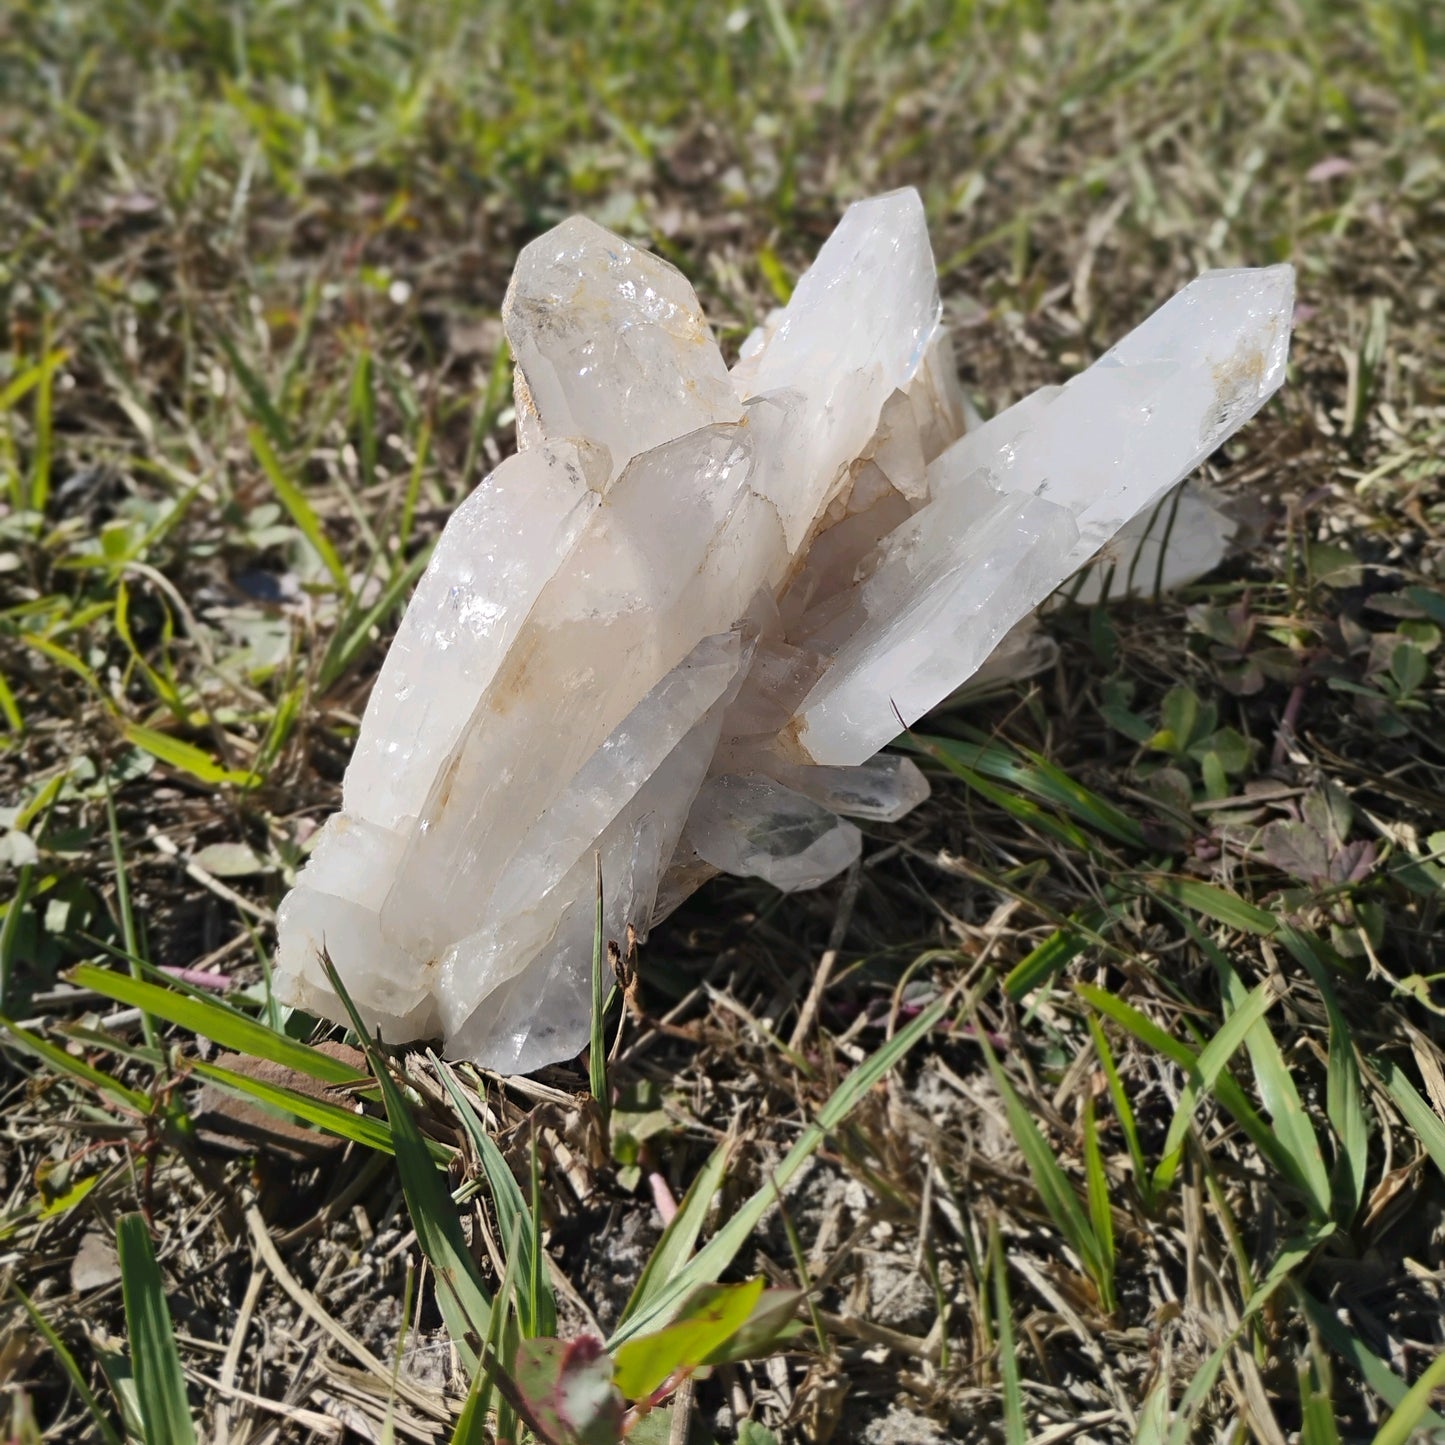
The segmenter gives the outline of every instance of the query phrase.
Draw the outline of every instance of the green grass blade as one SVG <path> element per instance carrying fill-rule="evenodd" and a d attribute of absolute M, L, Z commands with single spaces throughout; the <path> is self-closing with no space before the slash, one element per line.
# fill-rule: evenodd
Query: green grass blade
<path fill-rule="evenodd" d="M 133 976 L 151 982 L 168 991 L 184 996 L 203 1000 L 243 1017 L 250 1017 L 244 1009 L 213 990 L 187 982 L 184 977 L 166 973 L 142 956 L 130 953 L 122 947 L 98 935 L 82 932 L 77 935 L 84 943 L 105 953 L 131 970 Z M 106 971 L 106 977 L 117 977 L 116 971 Z M 76 967 L 91 967 L 95 965 L 78 965 Z"/>
<path fill-rule="evenodd" d="M 1009 1125 L 1048 1213 L 1098 1288 L 1104 1308 L 1111 1313 L 1114 1308 L 1112 1275 L 1102 1247 L 1071 1183 L 1011 1082 L 1005 1074 L 984 1034 L 979 1032 L 978 1037 L 996 1086 L 1002 1096 Z"/>
<path fill-rule="evenodd" d="M 1099 908 L 1079 915 L 1070 922 L 1078 925 L 1058 929 L 1030 952 L 1004 979 L 1003 987 L 1010 998 L 1016 1002 L 1060 973 L 1098 939 L 1105 929 L 1118 919 L 1119 912 L 1112 908 Z"/>
<path fill-rule="evenodd" d="M 163 732 L 132 722 L 122 722 L 121 730 L 127 741 L 166 765 L 184 773 L 209 786 L 229 784 L 245 788 L 256 786 L 260 781 L 251 770 L 227 769 L 203 749 Z"/>
<path fill-rule="evenodd" d="M 555 1300 L 540 1249 L 540 1223 L 527 1203 L 510 1167 L 456 1080 L 452 1070 L 432 1052 L 428 1055 L 450 1097 L 465 1131 L 476 1150 L 489 1185 L 501 1237 L 509 1240 L 515 1233 L 521 1253 L 520 1277 L 528 1283 L 525 1291 L 519 1291 L 519 1316 L 524 1336 L 550 1335 L 555 1328 L 556 1313 Z"/>
<path fill-rule="evenodd" d="M 1173 1037 L 1132 1006 L 1097 985 L 1082 983 L 1076 985 L 1076 992 L 1098 1012 L 1114 1020 L 1140 1041 L 1191 1074 L 1197 1070 L 1197 1054 L 1192 1048 Z"/>
<path fill-rule="evenodd" d="M 1240 1007 L 1232 1013 L 1215 1036 L 1199 1053 L 1193 1074 L 1182 1093 L 1168 1130 L 1163 1148 L 1163 1158 L 1155 1175 L 1154 1186 L 1157 1193 L 1169 1189 L 1176 1173 L 1186 1135 L 1195 1112 L 1201 1102 L 1213 1093 L 1220 1074 L 1233 1056 L 1245 1041 L 1246 1034 L 1262 1019 L 1275 1000 L 1268 984 L 1261 984 Z"/>
<path fill-rule="evenodd" d="M 52 375 L 70 356 L 69 349 L 46 350 L 40 360 L 32 364 L 8 381 L 0 393 L 0 415 L 10 411 L 33 390 L 41 386 L 47 374 Z"/>
<path fill-rule="evenodd" d="M 58 1073 L 67 1075 L 108 1096 L 114 1101 L 142 1116 L 150 1114 L 152 1101 L 146 1094 L 128 1087 L 113 1077 L 14 1023 L 4 1016 L 0 1016 L 0 1031 L 8 1034 L 13 1042 L 25 1051 L 38 1057 Z"/>
<path fill-rule="evenodd" d="M 453 1344 L 462 1358 L 470 1379 L 479 1368 L 479 1352 L 490 1325 L 491 1303 L 462 1233 L 456 1209 L 428 1145 L 378 1046 L 370 1040 L 365 1026 L 331 960 L 323 952 L 322 965 L 331 988 L 347 1010 L 380 1088 L 387 1114 L 403 1192 L 419 1245 L 437 1277 L 437 1301 Z"/>
<path fill-rule="evenodd" d="M 193 1072 L 235 1095 L 252 1100 L 268 1109 L 313 1125 L 339 1138 L 388 1154 L 395 1153 L 394 1135 L 387 1122 L 273 1083 L 202 1060 L 191 1060 L 189 1066 Z M 429 1152 L 442 1158 L 448 1157 L 440 1145 L 429 1144 Z"/>
<path fill-rule="evenodd" d="M 937 745 L 930 741 L 920 749 L 938 761 L 965 785 L 1024 825 L 1035 829 L 1072 849 L 1088 854 L 1094 851 L 1093 840 L 1077 826 L 1065 818 L 1061 818 L 1033 799 L 987 779 L 982 773 L 969 766 L 954 749 Z"/>
<path fill-rule="evenodd" d="M 1327 1378 L 1323 1368 L 1324 1362 L 1313 1355 L 1301 1364 L 1297 1372 L 1301 1414 L 1300 1445 L 1342 1445 L 1336 1423 L 1334 1406 L 1329 1393 L 1322 1381 Z"/>
<path fill-rule="evenodd" d="M 27 508 L 37 513 L 43 513 L 49 503 L 54 441 L 54 388 L 55 366 L 43 363 L 40 369 L 32 418 L 34 440 Z M 52 327 L 52 313 L 47 309 L 43 314 L 42 352 L 49 356 Z"/>
<path fill-rule="evenodd" d="M 1106 1037 L 1096 1017 L 1091 1013 L 1088 1022 L 1097 1056 L 1104 1071 L 1114 1111 L 1124 1137 L 1136 1187 L 1147 1212 L 1152 1212 L 1154 1199 L 1150 1172 L 1146 1165 L 1133 1108 Z"/>
<path fill-rule="evenodd" d="M 1130 816 L 1073 778 L 1065 771 L 1039 755 L 1024 753 L 1032 772 L 1032 786 L 1099 833 L 1129 847 L 1143 851 L 1149 848 L 1148 840 L 1141 826 Z"/>
<path fill-rule="evenodd" d="M 946 1016 L 952 1005 L 952 995 L 945 995 L 920 1013 L 844 1079 L 775 1170 L 769 1183 L 744 1202 L 683 1270 L 644 1307 L 616 1329 L 607 1345 L 610 1349 L 652 1327 L 660 1326 L 696 1286 L 715 1280 L 726 1269 L 776 1199 L 820 1145 L 889 1071 Z"/>
<path fill-rule="evenodd" d="M 717 1145 L 688 1189 L 677 1211 L 664 1229 L 638 1280 L 633 1292 L 621 1314 L 618 1324 L 624 1324 L 635 1314 L 647 1308 L 677 1275 L 693 1252 L 713 1197 L 720 1186 L 736 1146 L 736 1138 L 730 1134 Z"/>
<path fill-rule="evenodd" d="M 416 508 L 427 461 L 430 453 L 432 430 L 430 421 L 424 421 L 416 440 L 414 461 L 409 474 L 397 531 L 400 551 L 404 553 L 411 541 Z M 470 476 L 470 468 L 466 469 L 464 476 Z"/>
<path fill-rule="evenodd" d="M 971 742 L 929 736 L 916 738 L 916 746 L 947 763 L 952 759 L 972 772 L 1027 793 L 1041 802 L 1064 811 L 1107 838 L 1142 851 L 1149 845 L 1142 829 L 1135 820 L 1040 755 L 1016 748 L 973 729 L 964 729 Z"/>
<path fill-rule="evenodd" d="M 786 10 L 781 0 L 764 0 L 764 5 L 775 40 L 785 59 L 789 69 L 796 71 L 803 60 L 801 51 Z"/>
<path fill-rule="evenodd" d="M 1369 1131 L 1364 1094 L 1354 1041 L 1337 1006 L 1328 1002 L 1330 1017 L 1329 1049 L 1327 1067 L 1327 1115 L 1338 1143 L 1337 1164 L 1332 1183 L 1337 1221 L 1347 1226 L 1354 1218 L 1364 1200 L 1368 1169 Z"/>
<path fill-rule="evenodd" d="M 1426 1099 L 1411 1084 L 1397 1064 L 1390 1060 L 1381 1060 L 1375 1067 L 1393 1101 L 1440 1173 L 1445 1176 L 1445 1125 Z"/>
<path fill-rule="evenodd" d="M 305 684 L 299 682 L 287 689 L 277 702 L 255 754 L 252 770 L 259 779 L 269 777 L 282 750 L 302 718 L 304 707 L 308 700 L 308 690 Z"/>
<path fill-rule="evenodd" d="M 1269 1125 L 1249 1101 L 1240 1085 L 1226 1070 L 1220 1073 L 1215 1083 L 1215 1096 L 1266 1159 L 1308 1197 L 1310 1185 L 1297 1171 L 1298 1166 Z M 1197 1074 L 1198 1056 L 1189 1046 L 1175 1039 L 1130 1005 L 1097 986 L 1080 983 L 1075 990 L 1099 1012 L 1113 1019 L 1147 1046 L 1167 1057 L 1192 1078 Z"/>
<path fill-rule="evenodd" d="M 771 290 L 778 306 L 786 306 L 791 297 L 794 285 L 781 261 L 773 247 L 765 243 L 759 247 L 756 258 L 759 269 Z"/>
<path fill-rule="evenodd" d="M 610 1098 L 607 1079 L 605 1030 L 604 1026 L 607 1003 L 605 976 L 607 965 L 606 940 L 604 934 L 604 906 L 600 852 L 596 860 L 597 871 L 594 933 L 591 975 L 591 1009 L 588 1066 L 590 1090 L 605 1123 L 610 1114 Z"/>
<path fill-rule="evenodd" d="M 359 351 L 351 380 L 350 401 L 351 422 L 355 429 L 361 486 L 368 494 L 375 485 L 378 450 L 378 437 L 371 353 L 363 346 Z"/>
<path fill-rule="evenodd" d="M 121 1351 L 95 1343 L 94 1354 L 114 1398 L 125 1428 L 126 1438 L 144 1441 L 144 1426 L 140 1416 L 134 1377 L 130 1362 Z"/>
<path fill-rule="evenodd" d="M 1287 950 L 1306 968 L 1324 1000 L 1329 1020 L 1329 1049 L 1327 1067 L 1326 1113 L 1338 1143 L 1332 1181 L 1336 1219 L 1345 1226 L 1353 1219 L 1363 1201 L 1368 1169 L 1369 1125 L 1356 1047 L 1331 981 L 1331 971 L 1315 939 L 1290 925 L 1282 926 L 1279 938 Z"/>
<path fill-rule="evenodd" d="M 57 1357 L 67 1378 L 91 1417 L 104 1445 L 121 1445 L 121 1438 L 90 1386 L 73 1355 L 49 1322 L 17 1284 L 11 1284 L 12 1291 L 28 1315 L 33 1325 Z"/>
<path fill-rule="evenodd" d="M 1175 1408 L 1173 1420 L 1165 1438 L 1167 1445 L 1188 1445 L 1193 1437 L 1197 1414 L 1213 1389 L 1227 1357 L 1235 1345 L 1239 1332 L 1236 1331 L 1206 1358 L 1182 1394 Z"/>
<path fill-rule="evenodd" d="M 24 718 L 15 694 L 3 672 L 0 672 L 0 717 L 3 717 L 10 731 L 18 735 L 24 732 Z"/>
<path fill-rule="evenodd" d="M 529 1146 L 530 1203 L 526 1224 L 527 1228 L 528 1266 L 527 1296 L 531 1310 L 534 1333 L 539 1336 L 555 1334 L 556 1328 L 556 1309 L 542 1236 L 542 1196 L 543 1180 L 539 1157 L 537 1132 L 535 1128 L 530 1131 Z"/>
<path fill-rule="evenodd" d="M 136 1007 L 240 1054 L 272 1062 L 328 1084 L 350 1084 L 369 1077 L 351 1066 L 220 1003 L 88 964 L 79 966 L 69 973 L 70 982 L 131 1007 Z"/>
<path fill-rule="evenodd" d="M 1145 1398 L 1139 1412 L 1138 1423 L 1134 1436 L 1133 1445 L 1164 1445 L 1168 1437 L 1169 1415 L 1170 1378 L 1167 1371 L 1161 1373 Z"/>
<path fill-rule="evenodd" d="M 214 338 L 225 354 L 251 405 L 252 409 L 276 447 L 287 452 L 293 443 L 290 430 L 275 405 L 265 385 L 241 355 L 233 340 L 225 330 L 218 326 L 213 329 Z"/>
<path fill-rule="evenodd" d="M 1387 1404 L 1397 1411 L 1404 1403 L 1411 1389 L 1389 1366 L 1364 1345 L 1338 1318 L 1335 1313 L 1306 1290 L 1297 1287 L 1296 1295 L 1305 1313 L 1322 1340 L 1353 1369 L 1357 1378 L 1362 1380 Z M 1425 1407 L 1415 1421 L 1415 1429 L 1445 1431 L 1445 1417 Z"/>
<path fill-rule="evenodd" d="M 21 633 L 21 641 L 40 652 L 52 661 L 78 677 L 99 697 L 109 702 L 108 694 L 96 675 L 76 654 L 57 643 L 51 638 L 31 632 Z M 106 611 L 111 611 L 107 604 Z"/>
<path fill-rule="evenodd" d="M 1090 1221 L 1101 1256 L 1105 1274 L 1113 1280 L 1116 1264 L 1116 1247 L 1109 1187 L 1098 1136 L 1093 1100 L 1087 1097 L 1083 1113 L 1082 1125 L 1086 1180 L 1086 1197 Z"/>
<path fill-rule="evenodd" d="M 179 723 L 186 723 L 188 712 L 185 703 L 171 677 L 163 674 L 151 666 L 144 652 L 135 640 L 130 621 L 130 590 L 122 581 L 116 591 L 113 618 L 113 627 L 159 701 L 165 705 Z M 171 631 L 168 624 L 164 633 L 167 644 L 171 638 Z"/>
<path fill-rule="evenodd" d="M 1240 931 L 1262 936 L 1273 935 L 1281 922 L 1277 916 L 1242 899 L 1238 895 L 1211 884 L 1172 875 L 1150 875 L 1143 879 L 1146 891 Z"/>
<path fill-rule="evenodd" d="M 430 551 L 420 553 L 393 575 L 382 590 L 375 603 L 353 621 L 348 613 L 347 623 L 338 629 L 327 648 L 317 674 L 317 689 L 324 693 L 346 673 L 367 648 L 372 645 L 374 630 L 390 616 L 424 570 L 430 559 Z"/>
<path fill-rule="evenodd" d="M 300 488 L 286 473 L 261 428 L 253 427 L 250 432 L 251 446 L 256 457 L 287 513 L 321 560 L 340 593 L 350 595 L 350 583 L 345 567 L 309 502 Z"/>
<path fill-rule="evenodd" d="M 1337 1232 L 1333 1223 L 1326 1221 L 1309 1228 L 1303 1233 L 1291 1237 L 1284 1242 L 1265 1277 L 1253 1287 L 1243 1312 L 1243 1319 L 1253 1318 L 1286 1280 L 1326 1241 Z"/>
<path fill-rule="evenodd" d="M 495 1363 L 501 1359 L 506 1318 L 514 1296 L 518 1263 L 520 1257 L 521 1221 L 516 1219 L 506 1239 L 504 1271 L 497 1296 L 494 1300 L 481 1354 L 481 1364 L 473 1375 L 466 1400 L 451 1437 L 452 1445 L 485 1445 L 489 1437 L 486 1421 L 496 1380 Z"/>
<path fill-rule="evenodd" d="M 1445 1352 L 1437 1355 L 1422 1373 L 1381 1426 L 1374 1437 L 1373 1445 L 1408 1445 L 1431 1412 L 1429 1406 L 1433 1393 L 1445 1385 Z"/>
<path fill-rule="evenodd" d="M 1304 1193 L 1317 1223 L 1331 1218 L 1333 1199 L 1332 1190 L 1320 1143 L 1282 1053 L 1266 1021 L 1262 1017 L 1253 1021 L 1244 1038 L 1254 1072 L 1256 1086 L 1279 1144 L 1292 1163 L 1290 1178 Z M 1232 1010 L 1241 1011 L 1249 1004 L 1242 980 L 1222 952 L 1209 944 L 1208 949 L 1221 975 L 1224 989 Z"/>
<path fill-rule="evenodd" d="M 5 908 L 4 920 L 0 925 L 0 1010 L 8 1010 L 15 1002 L 16 963 L 20 962 L 20 931 L 34 882 L 35 866 L 27 863 L 19 868 L 12 895 Z"/>
<path fill-rule="evenodd" d="M 487 1368 L 481 1368 L 474 1375 L 462 1408 L 457 1417 L 450 1439 L 450 1445 L 487 1445 L 491 1437 L 486 1425 L 492 1390 L 492 1374 Z"/>
<path fill-rule="evenodd" d="M 1012 1307 L 1007 1278 L 1007 1264 L 996 1219 L 990 1225 L 989 1253 L 990 1273 L 992 1277 L 998 1356 L 1003 1385 L 1003 1401 L 1006 1445 L 1024 1445 L 1029 1436 L 1024 1411 L 1021 1378 L 1012 1318 Z"/>
<path fill-rule="evenodd" d="M 117 1227 L 117 1245 L 127 1329 L 139 1413 L 144 1426 L 146 1445 L 195 1445 L 196 1437 L 163 1283 L 144 1218 L 138 1212 L 122 1216 Z"/>
<path fill-rule="evenodd" d="M 1016 1002 L 1021 1001 L 1028 993 L 1059 974 L 1089 947 L 1090 941 L 1084 932 L 1068 928 L 1056 930 L 1027 954 L 1004 979 L 1003 988 L 1009 998 Z M 1105 919 L 1101 910 L 1085 918 L 1091 929 L 1099 927 Z"/>

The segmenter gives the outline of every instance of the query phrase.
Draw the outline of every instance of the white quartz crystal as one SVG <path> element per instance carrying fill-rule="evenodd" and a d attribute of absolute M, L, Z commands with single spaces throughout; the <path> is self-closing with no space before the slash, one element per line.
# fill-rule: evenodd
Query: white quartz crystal
<path fill-rule="evenodd" d="M 668 263 L 577 217 L 523 250 L 502 313 L 516 368 L 519 452 L 497 468 L 453 514 L 413 598 L 369 701 L 337 813 L 280 910 L 277 976 L 284 998 L 335 1019 L 343 1016 L 319 962 L 327 951 L 368 1024 L 392 1042 L 442 1034 L 451 1050 L 498 1069 L 526 1069 L 573 1054 L 586 1042 L 600 863 L 605 937 L 642 936 L 705 880 L 723 871 L 791 890 L 822 884 L 860 857 L 864 826 L 896 821 L 929 795 L 913 761 L 878 750 L 960 687 L 1020 676 L 1056 655 L 1032 615 L 1052 594 L 1088 602 L 1187 582 L 1220 562 L 1233 528 L 1202 488 L 1170 491 L 1266 400 L 1284 378 L 1294 280 L 1288 266 L 1202 275 L 1082 374 L 979 424 L 957 379 L 920 199 L 903 190 L 852 206 L 790 299 L 748 338 L 729 373 L 688 281 Z"/>

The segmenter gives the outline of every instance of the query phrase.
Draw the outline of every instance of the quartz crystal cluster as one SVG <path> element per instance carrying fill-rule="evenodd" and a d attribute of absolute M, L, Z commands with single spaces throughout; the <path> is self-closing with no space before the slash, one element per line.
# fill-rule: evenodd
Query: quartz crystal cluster
<path fill-rule="evenodd" d="M 416 591 L 367 705 L 342 800 L 280 912 L 278 970 L 283 996 L 319 1014 L 343 1017 L 319 961 L 327 951 L 368 1024 L 390 1041 L 443 1036 L 453 1054 L 520 1071 L 576 1053 L 587 1037 L 599 861 L 607 938 L 647 929 L 720 870 L 799 890 L 833 877 L 860 854 L 859 820 L 895 821 L 928 795 L 915 764 L 879 749 L 980 671 L 1022 666 L 1020 623 L 1102 551 L 1084 588 L 1176 582 L 1217 562 L 1227 530 L 1202 492 L 1157 504 L 1268 398 L 1284 377 L 1294 281 L 1288 266 L 1205 273 L 1083 373 L 978 424 L 958 383 L 920 198 L 903 190 L 852 205 L 785 306 L 749 337 L 729 372 L 688 281 L 668 263 L 579 217 L 561 224 L 522 251 L 502 313 L 516 368 L 517 451 L 455 510 Z"/>

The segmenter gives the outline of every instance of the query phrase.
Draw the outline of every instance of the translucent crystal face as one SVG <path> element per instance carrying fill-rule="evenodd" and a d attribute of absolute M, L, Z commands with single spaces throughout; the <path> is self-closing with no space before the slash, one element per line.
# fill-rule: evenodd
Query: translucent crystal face
<path fill-rule="evenodd" d="M 576 1052 L 586 1040 L 599 862 L 606 936 L 642 935 L 704 880 L 723 870 L 791 890 L 823 883 L 859 857 L 862 821 L 893 822 L 929 795 L 914 763 L 877 750 L 962 684 L 1047 664 L 1052 649 L 1028 621 L 1043 600 L 1102 549 L 1105 563 L 1082 581 L 1087 595 L 1181 583 L 1218 562 L 1230 528 L 1202 490 L 1159 501 L 1281 384 L 1293 301 L 1290 268 L 1207 273 L 1082 374 L 974 427 L 954 369 L 920 200 L 903 190 L 852 206 L 785 307 L 749 338 L 729 374 L 688 281 L 668 263 L 577 217 L 523 250 L 503 310 L 516 371 L 519 451 L 479 485 L 446 526 L 374 687 L 336 814 L 280 911 L 277 975 L 286 998 L 339 1018 L 318 957 L 328 951 L 368 1024 L 393 1041 L 444 1034 L 449 1048 L 498 1069 L 528 1069 Z"/>

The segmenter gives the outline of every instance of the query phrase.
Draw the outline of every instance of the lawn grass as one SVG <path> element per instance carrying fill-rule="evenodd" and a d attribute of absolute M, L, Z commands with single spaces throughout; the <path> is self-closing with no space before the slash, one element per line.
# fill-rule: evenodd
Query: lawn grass
<path fill-rule="evenodd" d="M 803 1289 L 802 1333 L 687 1383 L 635 1438 L 866 1440 L 1400 1440 L 1441 1420 L 1445 1219 L 1445 744 L 1442 740 L 1445 396 L 1445 13 L 1427 0 L 863 4 L 417 1 L 11 0 L 0 16 L 0 1001 L 5 1024 L 0 1411 L 13 1439 L 188 1438 L 180 1391 L 203 1439 L 485 1439 L 516 1410 L 507 1371 L 556 1326 L 626 1349 L 708 1278 Z M 984 415 L 1080 368 L 1202 267 L 1294 261 L 1300 301 L 1289 386 L 1205 471 L 1239 508 L 1249 546 L 1182 597 L 1048 614 L 1060 661 L 1034 680 L 935 713 L 908 742 L 936 782 L 932 802 L 896 828 L 876 828 L 854 878 L 787 900 L 740 881 L 712 884 L 643 947 L 640 1008 L 613 1003 L 610 1056 L 505 1081 L 413 1051 L 389 1063 L 276 1008 L 267 990 L 273 911 L 329 809 L 389 634 L 449 510 L 514 444 L 499 300 L 520 245 L 580 209 L 681 265 L 731 348 L 787 290 L 850 199 L 905 183 L 923 193 L 964 378 Z"/>

